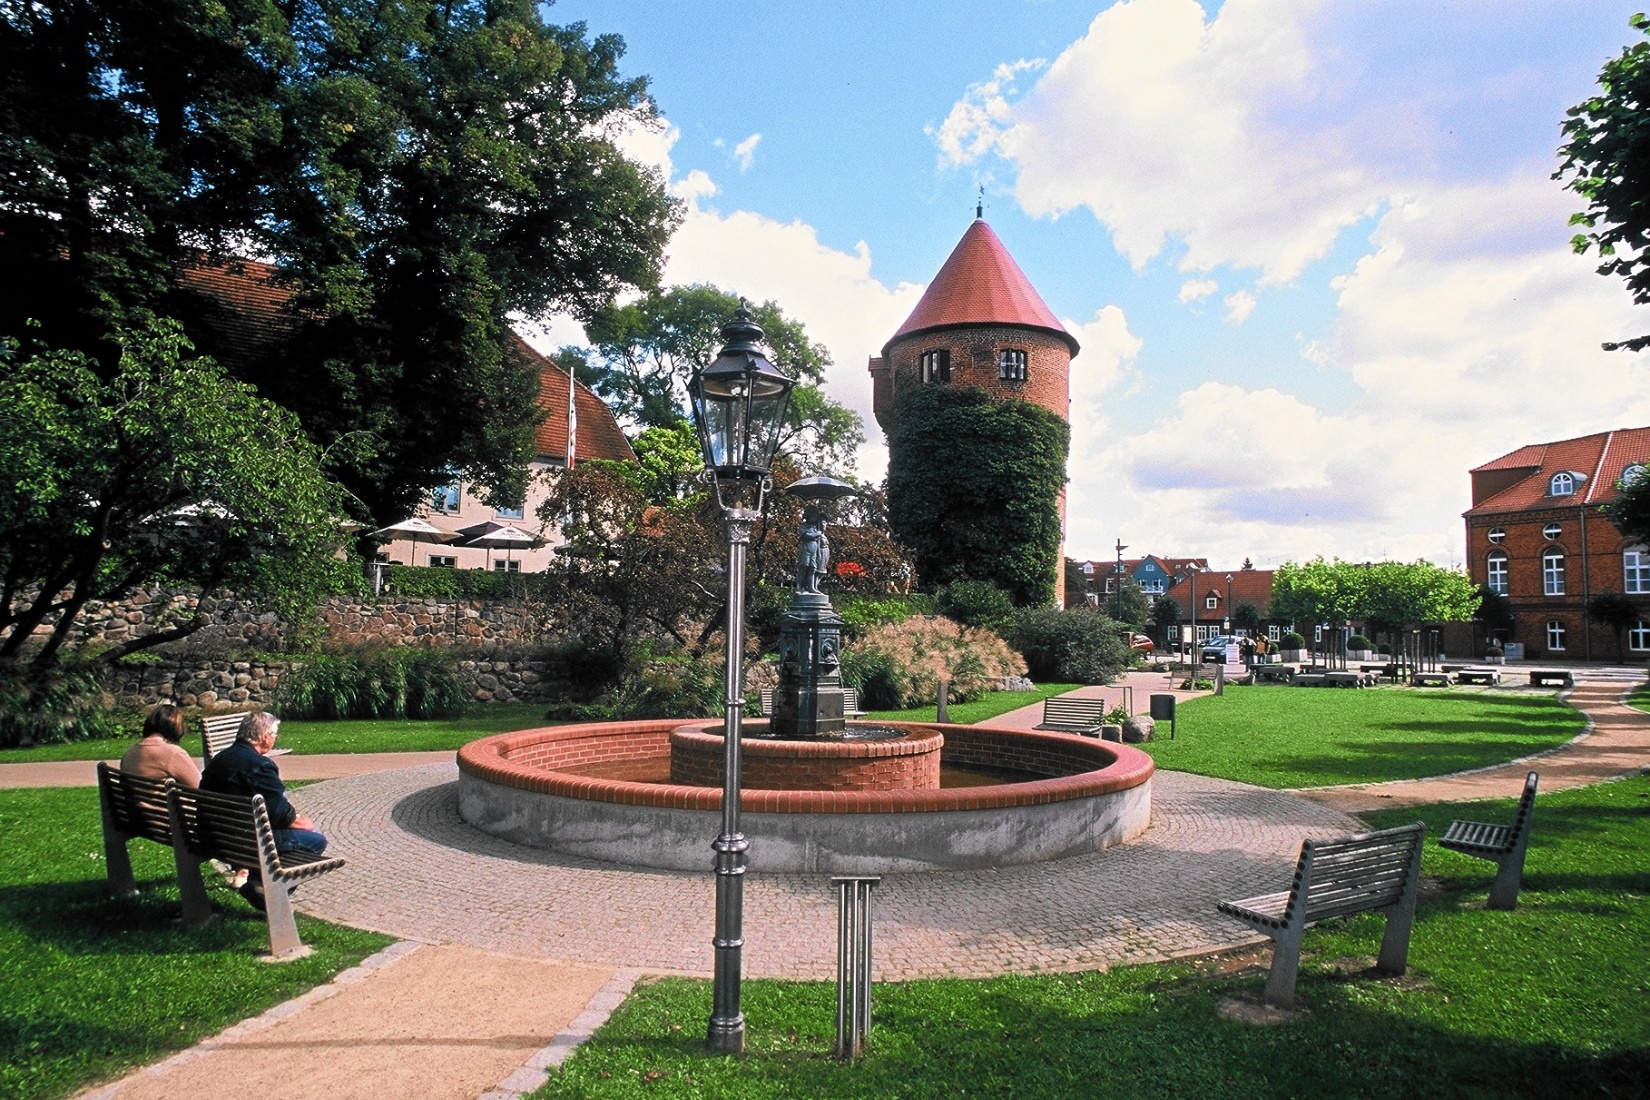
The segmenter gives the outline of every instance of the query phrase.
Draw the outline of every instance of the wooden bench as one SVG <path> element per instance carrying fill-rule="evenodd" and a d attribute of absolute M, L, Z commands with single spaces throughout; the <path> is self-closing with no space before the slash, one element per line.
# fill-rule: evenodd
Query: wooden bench
<path fill-rule="evenodd" d="M 1105 700 L 1097 698 L 1050 697 L 1045 699 L 1043 705 L 1042 722 L 1033 728 L 1038 730 L 1073 733 L 1084 736 L 1099 737 L 1104 718 Z"/>
<path fill-rule="evenodd" d="M 1495 669 L 1473 668 L 1467 668 L 1456 671 L 1456 684 L 1468 684 L 1479 683 L 1487 685 L 1496 685 L 1500 683 L 1500 671 Z"/>
<path fill-rule="evenodd" d="M 856 718 L 863 717 L 865 713 L 859 706 L 857 689 L 842 688 L 843 696 L 843 712 L 844 718 Z M 765 688 L 759 690 L 760 712 L 761 716 L 771 716 L 773 712 L 773 704 L 775 689 Z"/>
<path fill-rule="evenodd" d="M 1296 686 L 1317 687 L 1325 686 L 1325 674 L 1319 673 L 1298 673 L 1292 678 L 1291 683 Z"/>
<path fill-rule="evenodd" d="M 1323 686 L 1330 687 L 1353 688 L 1361 688 L 1367 685 L 1365 674 L 1345 671 L 1339 671 L 1323 674 Z"/>
<path fill-rule="evenodd" d="M 1402 974 L 1407 966 L 1407 954 L 1414 914 L 1425 822 L 1416 821 L 1412 825 L 1325 841 L 1304 840 L 1290 890 L 1216 905 L 1220 911 L 1249 925 L 1274 940 L 1274 955 L 1263 997 L 1270 1004 L 1289 1008 L 1294 1002 L 1302 941 L 1306 927 L 1324 919 L 1365 911 L 1382 910 L 1388 918 L 1376 968 L 1387 973 Z"/>
<path fill-rule="evenodd" d="M 99 761 L 97 771 L 106 872 L 112 893 L 134 896 L 137 892 L 127 844 L 134 839 L 146 839 L 169 847 L 173 852 L 183 909 L 183 922 L 193 927 L 210 919 L 211 910 L 198 862 L 179 846 L 169 806 L 169 793 L 177 784 L 170 778 L 160 780 L 130 775 Z"/>
<path fill-rule="evenodd" d="M 278 852 L 262 795 L 247 797 L 173 787 L 167 793 L 181 852 L 198 861 L 218 859 L 237 867 L 256 869 L 261 875 L 272 958 L 291 959 L 307 952 L 298 935 L 289 892 L 297 883 L 345 865 L 342 858 L 294 851 Z"/>
<path fill-rule="evenodd" d="M 1411 677 L 1412 686 L 1450 686 L 1450 674 L 1443 672 L 1414 672 Z"/>
<path fill-rule="evenodd" d="M 1288 684 L 1293 679 L 1294 670 L 1287 666 L 1257 666 L 1254 671 L 1255 682 L 1274 682 Z"/>
<path fill-rule="evenodd" d="M 1452 820 L 1439 842 L 1442 847 L 1494 862 L 1499 866 L 1490 891 L 1487 909 L 1510 910 L 1515 908 L 1521 880 L 1534 802 L 1539 780 L 1538 772 L 1530 771 L 1527 775 L 1522 795 L 1512 823 L 1506 826 L 1462 820 Z"/>
<path fill-rule="evenodd" d="M 232 744 L 248 712 L 239 712 L 226 714 L 204 715 L 202 719 L 203 764 L 209 763 L 212 757 Z"/>
<path fill-rule="evenodd" d="M 1574 687 L 1573 674 L 1568 670 L 1544 670 L 1532 669 L 1529 673 L 1529 683 L 1533 686 L 1543 686 L 1549 683 L 1556 683 L 1566 687 Z"/>

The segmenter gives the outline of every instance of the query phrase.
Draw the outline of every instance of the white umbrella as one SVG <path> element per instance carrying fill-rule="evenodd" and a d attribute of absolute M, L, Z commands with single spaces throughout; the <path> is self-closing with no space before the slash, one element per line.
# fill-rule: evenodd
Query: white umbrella
<path fill-rule="evenodd" d="M 489 521 L 459 530 L 464 540 L 460 545 L 481 548 L 503 548 L 507 550 L 507 562 L 512 560 L 511 556 L 515 548 L 527 549 L 543 545 L 542 539 L 510 524 Z"/>
<path fill-rule="evenodd" d="M 371 532 L 382 541 L 406 540 L 416 544 L 420 542 L 440 544 L 453 542 L 461 537 L 457 533 L 446 531 L 436 527 L 427 520 L 415 516 Z"/>

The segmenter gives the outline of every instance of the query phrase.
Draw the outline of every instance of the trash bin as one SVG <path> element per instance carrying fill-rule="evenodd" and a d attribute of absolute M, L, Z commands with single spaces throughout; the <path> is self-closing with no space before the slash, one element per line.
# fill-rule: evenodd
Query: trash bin
<path fill-rule="evenodd" d="M 1175 735 L 1175 723 L 1176 697 L 1171 694 L 1152 694 L 1150 698 L 1150 715 L 1155 722 L 1168 721 L 1171 729 L 1171 740 Z"/>

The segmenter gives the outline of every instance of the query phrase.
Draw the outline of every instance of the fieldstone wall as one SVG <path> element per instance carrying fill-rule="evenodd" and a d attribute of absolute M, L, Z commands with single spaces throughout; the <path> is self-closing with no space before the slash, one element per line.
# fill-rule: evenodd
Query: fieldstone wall
<path fill-rule="evenodd" d="M 275 706 L 282 681 L 303 662 L 278 660 L 219 660 L 202 658 L 128 664 L 111 669 L 104 688 L 119 705 L 145 707 L 163 703 L 206 710 L 233 710 Z M 506 660 L 467 659 L 454 662 L 459 676 L 476 702 L 547 702 L 554 695 L 542 661 L 524 659 Z"/>

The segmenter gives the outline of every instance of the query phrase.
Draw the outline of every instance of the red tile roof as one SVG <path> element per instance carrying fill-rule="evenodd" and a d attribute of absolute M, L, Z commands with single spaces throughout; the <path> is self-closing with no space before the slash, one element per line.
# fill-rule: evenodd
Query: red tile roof
<path fill-rule="evenodd" d="M 207 306 L 200 319 L 214 338 L 207 350 L 232 368 L 253 360 L 297 329 L 297 321 L 289 307 L 292 293 L 275 266 L 250 260 L 232 259 L 225 261 L 204 260 L 183 270 L 182 284 Z M 541 458 L 563 462 L 566 458 L 568 373 L 512 332 L 507 333 L 506 353 L 539 369 L 540 389 L 537 403 L 548 415 L 536 430 L 536 448 Z M 596 458 L 635 462 L 635 454 L 606 403 L 580 382 L 575 393 L 577 460 Z"/>
<path fill-rule="evenodd" d="M 988 224 L 981 218 L 971 224 L 913 311 L 884 348 L 905 336 L 947 328 L 986 325 L 1016 325 L 1047 330 L 1065 341 L 1075 356 L 1079 344 L 1052 313 Z"/>
<path fill-rule="evenodd" d="M 1230 603 L 1228 603 L 1228 586 L 1225 579 L 1228 573 L 1205 569 L 1197 574 L 1196 583 L 1199 620 L 1216 620 L 1230 616 L 1239 605 L 1252 604 L 1264 617 L 1272 594 L 1274 570 L 1265 569 L 1238 569 L 1230 571 Z M 1189 579 L 1174 584 L 1167 593 L 1180 607 L 1182 615 L 1186 615 L 1192 587 Z M 1204 604 L 1210 593 L 1217 597 L 1217 607 L 1209 610 Z"/>
<path fill-rule="evenodd" d="M 1499 470 L 1527 469 L 1530 473 L 1471 507 L 1465 515 L 1510 512 L 1562 506 L 1602 504 L 1617 496 L 1616 485 L 1627 466 L 1650 463 L 1650 427 L 1610 431 L 1562 441 L 1525 446 L 1473 469 L 1471 473 Z M 1560 471 L 1576 474 L 1576 491 L 1569 496 L 1549 496 L 1550 479 Z"/>

